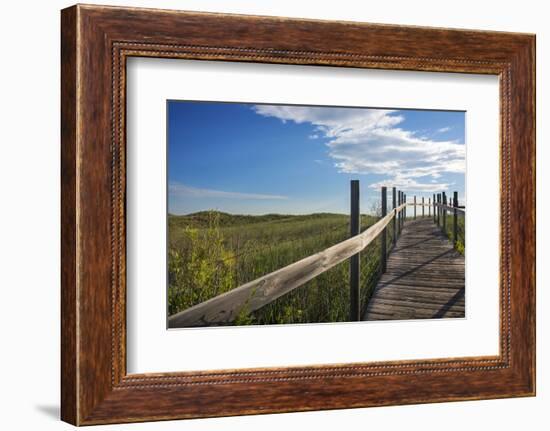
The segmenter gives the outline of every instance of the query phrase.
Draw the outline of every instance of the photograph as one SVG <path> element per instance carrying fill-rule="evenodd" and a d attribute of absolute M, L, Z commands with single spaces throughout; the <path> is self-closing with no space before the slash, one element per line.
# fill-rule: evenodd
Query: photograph
<path fill-rule="evenodd" d="M 167 100 L 167 328 L 328 323 L 359 321 L 465 318 L 465 183 L 466 167 L 465 112 L 438 110 Z"/>

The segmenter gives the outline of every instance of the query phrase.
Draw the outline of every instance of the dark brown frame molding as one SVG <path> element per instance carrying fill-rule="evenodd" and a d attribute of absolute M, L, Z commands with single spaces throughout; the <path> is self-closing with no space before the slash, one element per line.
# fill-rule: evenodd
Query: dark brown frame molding
<path fill-rule="evenodd" d="M 78 425 L 297 411 L 495 398 L 535 395 L 535 35 L 262 17 L 80 5 L 62 11 L 61 41 L 62 57 L 61 129 L 62 193 L 62 346 L 61 416 L 63 420 Z M 468 357 L 413 361 L 343 364 L 320 366 L 128 375 L 126 371 L 125 329 L 125 96 L 126 59 L 132 56 L 410 70 L 492 74 L 500 76 L 501 206 L 500 355 L 493 357 Z"/>

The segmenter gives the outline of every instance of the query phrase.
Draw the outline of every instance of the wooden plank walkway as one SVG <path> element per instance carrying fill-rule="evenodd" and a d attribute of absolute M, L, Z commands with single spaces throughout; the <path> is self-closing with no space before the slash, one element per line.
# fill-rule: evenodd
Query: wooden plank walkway
<path fill-rule="evenodd" d="M 434 219 L 429 217 L 406 222 L 399 238 L 387 261 L 387 271 L 382 275 L 368 304 L 363 320 L 401 320 L 435 318 L 456 318 L 465 316 L 465 258 L 455 250 L 452 244 L 432 220 Z"/>

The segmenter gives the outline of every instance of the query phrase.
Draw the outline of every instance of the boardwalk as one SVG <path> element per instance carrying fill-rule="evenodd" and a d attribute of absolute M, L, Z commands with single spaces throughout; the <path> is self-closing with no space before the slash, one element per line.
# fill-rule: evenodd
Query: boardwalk
<path fill-rule="evenodd" d="M 387 271 L 382 275 L 368 304 L 363 320 L 404 320 L 411 319 L 464 317 L 465 271 L 464 257 L 454 250 L 451 243 L 431 218 L 423 218 L 412 221 L 407 221 L 395 247 L 390 254 L 387 263 Z"/>
<path fill-rule="evenodd" d="M 362 232 L 359 231 L 360 209 L 358 180 L 351 180 L 350 237 L 323 250 L 303 258 L 274 271 L 169 316 L 168 324 L 170 328 L 232 324 L 240 315 L 253 313 L 341 263 L 349 259 L 349 320 L 401 320 L 439 318 L 458 318 L 465 317 L 464 299 L 465 289 L 464 257 L 456 251 L 440 223 L 450 227 L 450 237 L 464 245 L 464 237 L 460 241 L 459 228 L 462 233 L 465 225 L 457 221 L 459 214 L 462 218 L 466 213 L 466 206 L 459 206 L 457 191 L 449 201 L 445 192 L 439 193 L 418 205 L 414 195 L 412 203 L 408 202 L 406 194 L 393 187 L 390 200 L 385 186 L 381 188 L 381 218 Z M 375 240 L 379 240 L 379 258 L 382 268 L 386 267 L 363 314 L 361 308 L 361 286 L 360 255 Z M 385 233 L 400 225 L 396 246 L 387 253 L 389 246 Z M 428 212 L 428 216 L 416 218 L 416 208 L 422 207 L 422 214 Z M 413 219 L 407 217 L 407 207 L 412 208 Z M 391 209 L 386 209 L 391 199 Z"/>

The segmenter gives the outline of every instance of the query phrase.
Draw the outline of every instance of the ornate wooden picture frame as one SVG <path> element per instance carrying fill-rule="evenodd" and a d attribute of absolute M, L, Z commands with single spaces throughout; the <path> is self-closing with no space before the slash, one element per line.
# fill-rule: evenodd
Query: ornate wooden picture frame
<path fill-rule="evenodd" d="M 62 11 L 61 45 L 62 53 L 62 135 L 62 235 L 61 416 L 64 421 L 79 425 L 360 407 L 525 396 L 535 394 L 535 39 L 534 35 L 340 22 L 78 5 Z M 217 371 L 128 374 L 126 370 L 126 267 L 125 255 L 126 61 L 131 56 L 302 65 L 323 65 L 359 68 L 487 74 L 498 75 L 500 84 L 501 215 L 500 223 L 500 355 L 487 357 L 469 357 Z"/>

